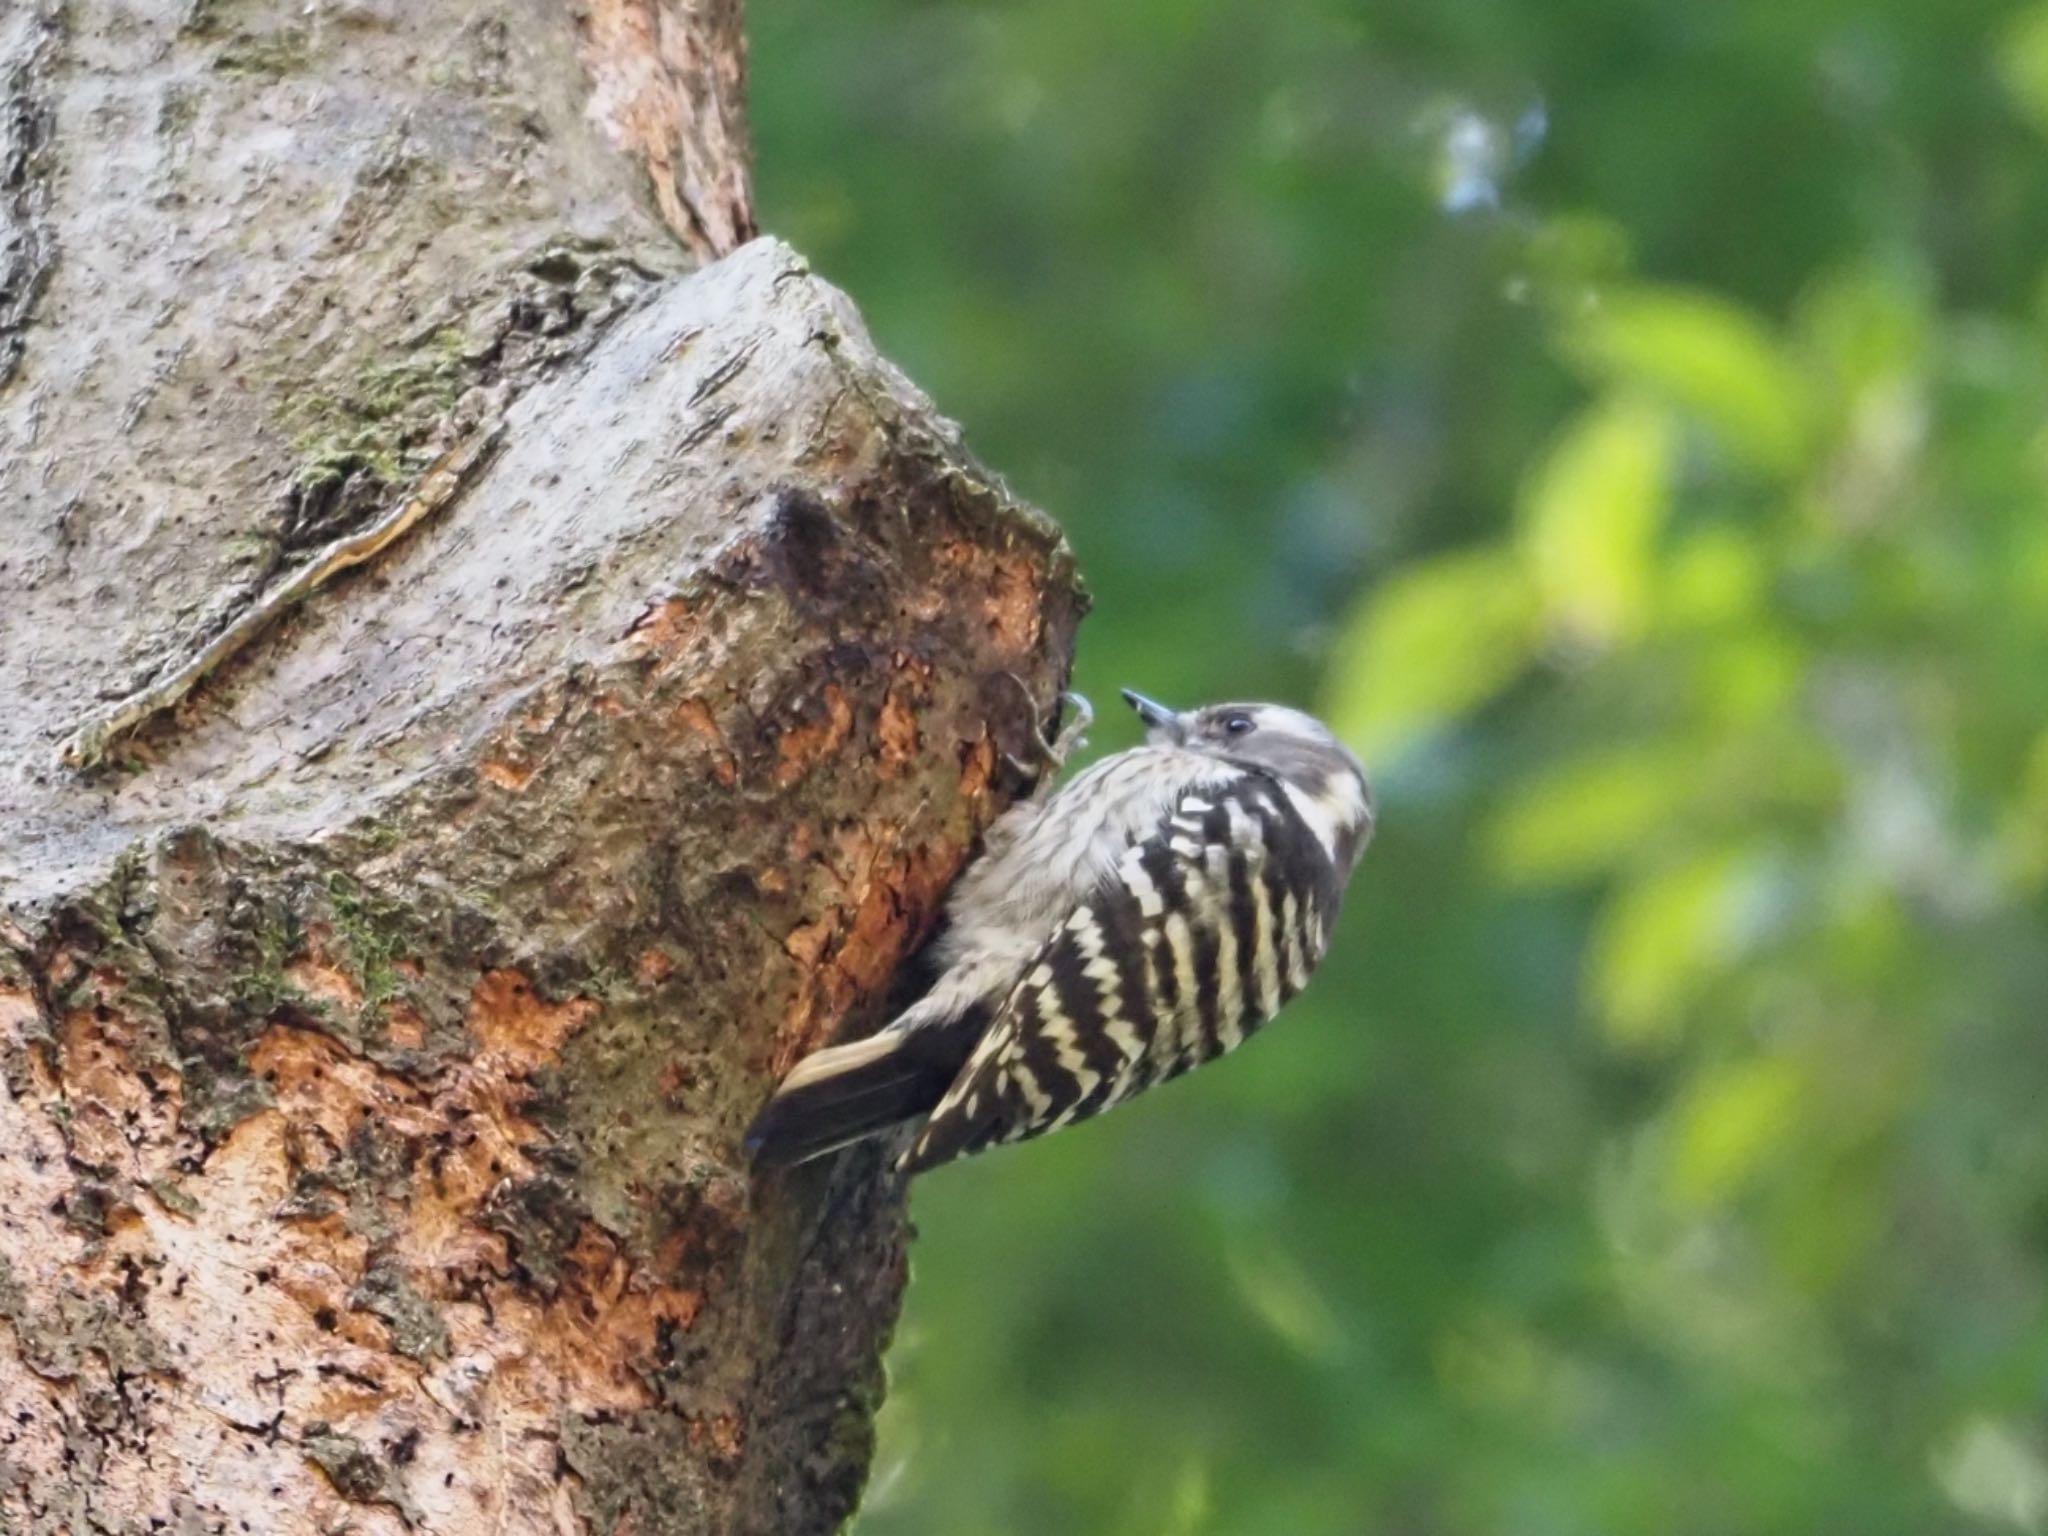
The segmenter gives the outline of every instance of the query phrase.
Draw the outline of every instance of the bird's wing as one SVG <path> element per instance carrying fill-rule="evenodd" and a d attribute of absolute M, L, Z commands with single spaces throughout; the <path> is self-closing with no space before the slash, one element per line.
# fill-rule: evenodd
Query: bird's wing
<path fill-rule="evenodd" d="M 1249 772 L 1236 779 L 1183 792 L 1152 832 L 1124 852 L 1107 881 L 1065 918 L 1005 999 L 987 1032 L 931 1115 L 902 1165 L 915 1172 L 998 1143 L 1019 1140 L 1093 1115 L 1154 1084 L 1231 1050 L 1302 988 L 1323 953 L 1343 886 L 1328 854 L 1275 781 Z"/>

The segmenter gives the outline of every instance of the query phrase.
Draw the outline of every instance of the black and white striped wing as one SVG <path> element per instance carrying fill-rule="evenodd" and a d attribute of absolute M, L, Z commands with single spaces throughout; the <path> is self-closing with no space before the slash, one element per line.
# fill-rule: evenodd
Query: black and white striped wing
<path fill-rule="evenodd" d="M 1343 887 L 1329 854 L 1274 781 L 1250 775 L 1184 793 L 1155 832 L 1124 852 L 1109 882 L 1067 917 L 1020 980 L 902 1162 L 906 1170 L 919 1171 L 994 1144 L 1025 1139 L 1100 1112 L 1161 1081 L 1233 1049 L 1301 989 L 1324 952 Z"/>

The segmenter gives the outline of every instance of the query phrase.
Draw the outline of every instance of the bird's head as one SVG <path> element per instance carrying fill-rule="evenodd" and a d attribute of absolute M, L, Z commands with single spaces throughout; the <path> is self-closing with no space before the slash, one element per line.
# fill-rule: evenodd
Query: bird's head
<path fill-rule="evenodd" d="M 1177 712 L 1127 688 L 1122 695 L 1144 722 L 1150 744 L 1176 746 L 1269 776 L 1296 791 L 1296 804 L 1321 815 L 1347 844 L 1361 849 L 1374 821 L 1374 804 L 1369 782 L 1359 758 L 1317 719 L 1297 709 L 1272 703 L 1226 703 Z"/>

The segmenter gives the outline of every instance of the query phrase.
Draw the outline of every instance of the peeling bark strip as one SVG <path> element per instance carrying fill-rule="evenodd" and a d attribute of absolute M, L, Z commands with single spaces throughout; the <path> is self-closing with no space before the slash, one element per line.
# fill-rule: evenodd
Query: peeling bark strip
<path fill-rule="evenodd" d="M 901 1193 L 868 1162 L 755 1184 L 735 1146 L 776 1065 L 873 1016 L 1029 747 L 1033 708 L 1062 683 L 1083 599 L 1059 532 L 976 466 L 947 422 L 873 350 L 848 303 L 772 240 L 683 274 L 747 233 L 736 7 L 653 0 L 482 9 L 452 0 L 358 0 L 305 12 L 260 0 L 39 0 L 0 9 L 0 327 L 0 506 L 0 947 L 0 1531 L 795 1535 L 836 1530 L 859 1496 L 904 1264 Z M 55 752 L 82 720 L 81 754 L 119 742 L 96 775 L 57 769 Z"/>

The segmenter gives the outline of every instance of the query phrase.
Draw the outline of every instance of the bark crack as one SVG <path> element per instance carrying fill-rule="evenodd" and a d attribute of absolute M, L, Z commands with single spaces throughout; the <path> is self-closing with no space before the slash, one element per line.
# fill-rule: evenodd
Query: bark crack
<path fill-rule="evenodd" d="M 369 526 L 331 541 L 278 582 L 191 655 L 163 676 L 81 723 L 62 747 L 61 762 L 77 771 L 89 771 L 105 763 L 115 747 L 138 730 L 181 704 L 204 679 L 246 648 L 281 617 L 341 573 L 374 560 L 424 520 L 452 504 L 499 445 L 504 427 L 502 410 L 427 468 L 412 492 Z"/>

